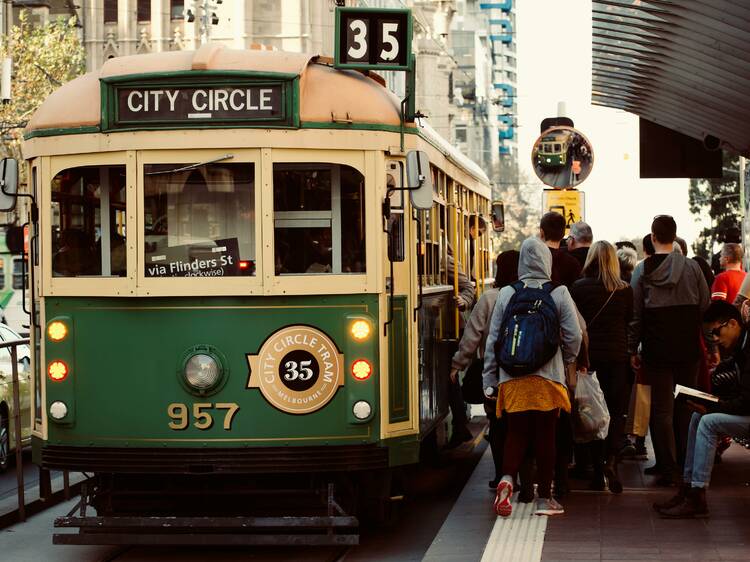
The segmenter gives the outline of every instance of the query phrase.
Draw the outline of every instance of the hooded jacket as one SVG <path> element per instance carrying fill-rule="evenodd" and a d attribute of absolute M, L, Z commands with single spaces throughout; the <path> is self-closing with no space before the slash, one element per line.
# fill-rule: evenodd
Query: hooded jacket
<path fill-rule="evenodd" d="M 657 366 L 696 361 L 700 356 L 699 337 L 702 314 L 710 303 L 709 290 L 702 272 L 696 262 L 676 252 L 666 254 L 656 254 L 639 263 L 634 270 L 631 280 L 634 301 L 633 318 L 629 327 L 628 348 L 631 355 L 637 353 L 639 342 L 642 347 L 642 356 L 645 362 Z"/>
<path fill-rule="evenodd" d="M 551 296 L 556 305 L 561 333 L 561 347 L 552 359 L 531 375 L 536 375 L 565 386 L 565 364 L 575 361 L 582 342 L 582 333 L 576 307 L 566 286 L 558 286 L 552 291 Z M 495 353 L 495 347 L 498 339 L 505 310 L 515 291 L 510 285 L 500 290 L 494 307 L 485 349 L 483 378 L 484 388 L 496 386 L 515 378 L 507 373 L 498 365 Z M 540 287 L 551 280 L 552 256 L 546 245 L 538 238 L 529 238 L 521 245 L 519 264 L 519 279 L 525 286 Z"/>

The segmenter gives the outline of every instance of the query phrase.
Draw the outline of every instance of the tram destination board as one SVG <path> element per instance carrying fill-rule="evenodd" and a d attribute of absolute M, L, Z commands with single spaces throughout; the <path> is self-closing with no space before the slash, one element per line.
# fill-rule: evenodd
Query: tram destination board
<path fill-rule="evenodd" d="M 335 67 L 364 70 L 409 70 L 409 61 L 411 52 L 412 28 L 411 9 L 338 8 L 336 12 Z"/>
<path fill-rule="evenodd" d="M 119 129 L 139 127 L 169 127 L 244 126 L 296 126 L 295 119 L 296 113 L 293 108 L 295 84 L 293 80 L 257 81 L 238 80 L 191 84 L 176 82 L 117 83 L 105 85 L 106 110 L 102 117 L 103 129 Z"/>

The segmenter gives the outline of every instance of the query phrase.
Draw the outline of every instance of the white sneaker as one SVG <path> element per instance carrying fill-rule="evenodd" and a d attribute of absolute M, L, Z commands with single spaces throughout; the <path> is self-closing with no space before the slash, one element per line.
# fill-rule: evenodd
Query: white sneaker
<path fill-rule="evenodd" d="M 553 498 L 537 498 L 535 501 L 535 509 L 534 514 L 537 515 L 549 515 L 548 516 L 564 514 L 564 509 L 562 505 Z"/>

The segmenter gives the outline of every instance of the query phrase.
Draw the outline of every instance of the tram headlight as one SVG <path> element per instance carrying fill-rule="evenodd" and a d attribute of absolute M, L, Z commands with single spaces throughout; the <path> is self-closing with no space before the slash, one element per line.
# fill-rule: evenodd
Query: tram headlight
<path fill-rule="evenodd" d="M 372 413 L 372 407 L 367 401 L 361 400 L 354 403 L 352 410 L 355 417 L 359 420 L 364 420 L 368 418 Z"/>
<path fill-rule="evenodd" d="M 54 401 L 50 406 L 49 412 L 51 417 L 56 420 L 61 420 L 67 416 L 68 412 L 68 407 L 64 402 L 60 401 Z"/>
<path fill-rule="evenodd" d="M 369 337 L 371 330 L 370 324 L 365 320 L 357 320 L 353 322 L 350 328 L 350 332 L 353 338 L 358 341 L 363 341 Z"/>
<path fill-rule="evenodd" d="M 222 370 L 217 360 L 208 354 L 198 353 L 190 357 L 185 364 L 184 375 L 185 381 L 190 387 L 199 391 L 209 390 L 217 385 L 222 375 Z"/>

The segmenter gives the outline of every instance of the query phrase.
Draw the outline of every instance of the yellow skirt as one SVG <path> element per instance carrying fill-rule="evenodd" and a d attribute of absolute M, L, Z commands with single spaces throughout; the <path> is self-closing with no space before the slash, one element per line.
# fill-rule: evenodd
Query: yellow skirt
<path fill-rule="evenodd" d="M 513 413 L 532 410 L 545 411 L 560 409 L 570 413 L 571 407 L 569 395 L 565 386 L 536 375 L 531 375 L 512 379 L 499 385 L 496 416 L 500 417 L 503 411 Z"/>

